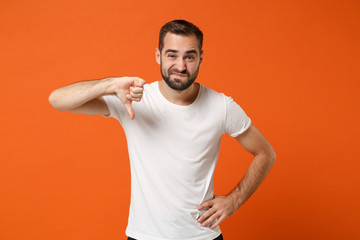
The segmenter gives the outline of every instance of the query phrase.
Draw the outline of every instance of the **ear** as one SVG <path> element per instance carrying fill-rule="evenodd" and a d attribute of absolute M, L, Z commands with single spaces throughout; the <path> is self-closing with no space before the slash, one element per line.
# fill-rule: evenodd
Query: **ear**
<path fill-rule="evenodd" d="M 200 65 L 202 63 L 203 59 L 203 50 L 201 50 L 200 57 Z"/>
<path fill-rule="evenodd" d="M 158 48 L 156 48 L 155 53 L 156 58 L 156 62 L 160 65 L 160 54 L 161 54 Z"/>

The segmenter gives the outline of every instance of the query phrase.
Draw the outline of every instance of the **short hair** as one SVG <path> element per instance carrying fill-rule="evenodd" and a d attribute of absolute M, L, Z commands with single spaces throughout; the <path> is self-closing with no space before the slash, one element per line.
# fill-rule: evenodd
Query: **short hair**
<path fill-rule="evenodd" d="M 188 36 L 194 34 L 197 38 L 200 51 L 201 51 L 203 43 L 203 34 L 200 29 L 193 24 L 185 20 L 174 20 L 172 21 L 167 23 L 161 28 L 159 36 L 159 48 L 160 52 L 161 52 L 164 46 L 164 41 L 165 35 L 169 32 L 180 35 Z"/>

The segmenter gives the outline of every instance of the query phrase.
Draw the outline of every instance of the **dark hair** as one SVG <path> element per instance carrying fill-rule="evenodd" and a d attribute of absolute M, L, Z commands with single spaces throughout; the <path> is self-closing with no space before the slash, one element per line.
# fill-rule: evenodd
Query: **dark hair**
<path fill-rule="evenodd" d="M 194 34 L 197 38 L 200 51 L 201 51 L 203 42 L 203 34 L 200 29 L 193 24 L 185 20 L 174 20 L 172 21 L 167 23 L 161 28 L 159 36 L 159 48 L 160 52 L 161 52 L 164 46 L 164 41 L 165 35 L 169 32 L 176 34 L 187 36 Z"/>

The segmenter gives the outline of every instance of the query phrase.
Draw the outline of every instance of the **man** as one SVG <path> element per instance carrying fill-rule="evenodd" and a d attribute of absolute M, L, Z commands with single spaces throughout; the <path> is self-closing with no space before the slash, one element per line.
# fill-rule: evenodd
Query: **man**
<path fill-rule="evenodd" d="M 253 124 L 242 109 L 230 98 L 195 82 L 203 57 L 202 42 L 203 34 L 195 25 L 183 20 L 175 20 L 164 25 L 160 31 L 159 46 L 156 50 L 156 60 L 160 65 L 163 80 L 146 85 L 144 80 L 136 77 L 111 77 L 99 80 L 78 82 L 53 91 L 49 98 L 51 105 L 58 110 L 84 114 L 94 114 L 108 116 L 118 119 L 125 132 L 129 151 L 131 171 L 131 201 L 128 224 L 126 231 L 127 239 L 152 240 L 167 240 L 171 239 L 194 240 L 203 240 L 222 239 L 219 224 L 234 213 L 252 194 L 263 180 L 275 161 L 275 154 L 270 144 Z M 230 134 L 248 151 L 254 155 L 254 159 L 241 182 L 231 193 L 225 196 L 214 196 L 212 178 L 219 152 L 221 138 L 224 133 Z"/>

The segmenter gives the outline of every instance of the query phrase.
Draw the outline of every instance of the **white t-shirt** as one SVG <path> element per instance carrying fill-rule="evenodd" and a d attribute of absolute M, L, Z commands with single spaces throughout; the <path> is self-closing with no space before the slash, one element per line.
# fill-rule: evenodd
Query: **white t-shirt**
<path fill-rule="evenodd" d="M 144 85 L 142 101 L 132 103 L 135 114 L 135 119 L 131 120 L 122 103 L 115 95 L 109 95 L 103 96 L 110 111 L 110 116 L 117 119 L 122 126 L 126 135 L 130 160 L 131 172 L 131 201 L 126 235 L 139 240 L 167 240 L 171 239 L 186 240 L 212 240 L 221 234 L 219 226 L 213 230 L 208 227 L 202 227 L 196 220 L 204 211 L 199 212 L 196 207 L 203 202 L 212 199 L 214 195 L 213 186 L 213 175 L 219 152 L 221 138 L 224 133 L 229 134 L 234 137 L 242 133 L 250 127 L 251 121 L 240 107 L 229 97 L 201 85 L 196 100 L 190 105 L 182 106 L 171 103 L 160 92 L 158 82 Z"/>

